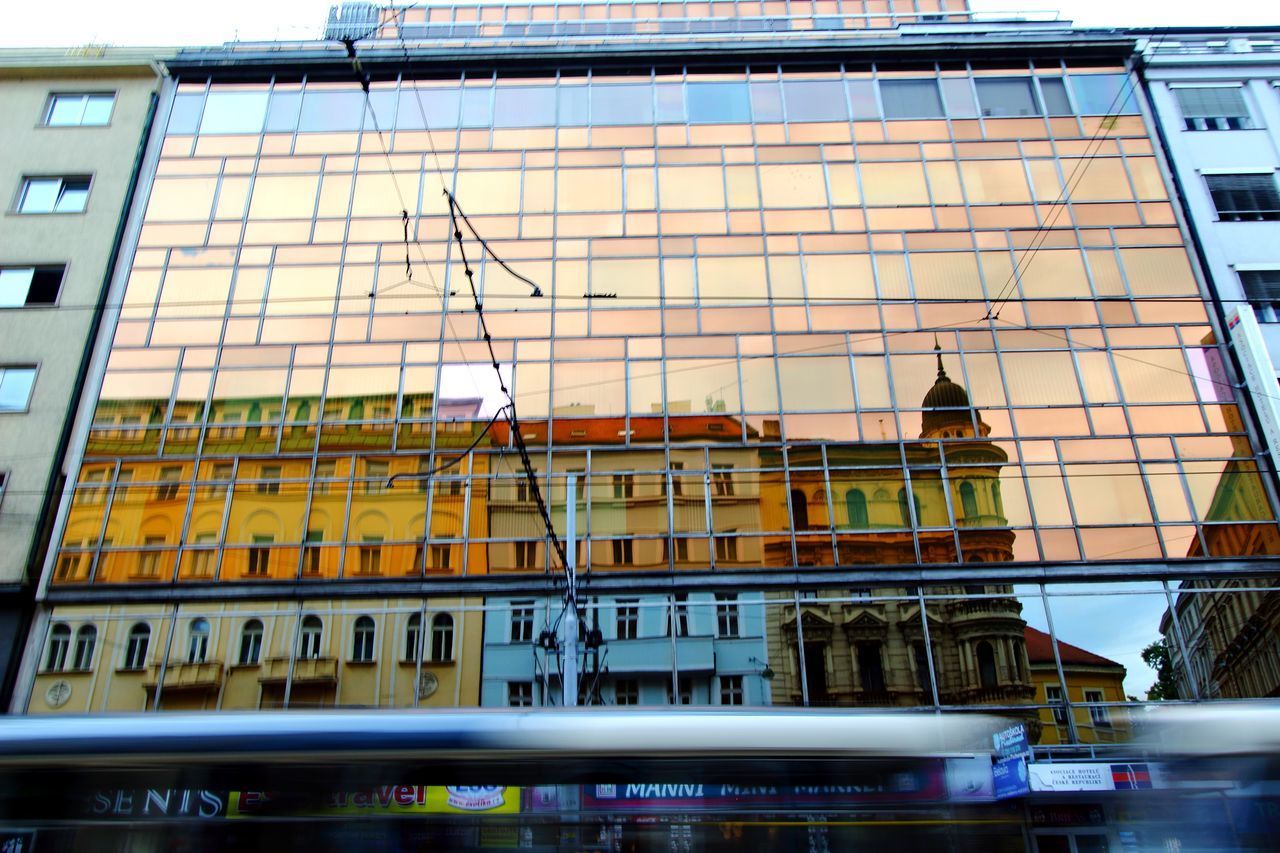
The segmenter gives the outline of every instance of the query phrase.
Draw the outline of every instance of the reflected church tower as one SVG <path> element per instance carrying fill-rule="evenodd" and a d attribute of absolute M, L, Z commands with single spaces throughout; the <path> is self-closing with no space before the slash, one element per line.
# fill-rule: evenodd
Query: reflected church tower
<path fill-rule="evenodd" d="M 935 688 L 939 702 L 956 705 L 1029 704 L 1036 696 L 1026 652 L 1026 623 L 1021 617 L 1022 606 L 1008 586 L 978 585 L 930 590 L 931 595 L 955 593 L 955 598 L 930 599 L 926 604 L 927 636 L 914 587 L 823 590 L 815 598 L 842 599 L 838 602 L 800 601 L 800 626 L 794 605 L 769 609 L 778 614 L 770 652 L 779 676 L 774 686 L 775 702 L 814 705 L 843 706 L 906 706 L 932 704 Z M 918 440 L 904 443 L 827 444 L 836 552 L 816 541 L 804 546 L 795 523 L 798 563 L 840 567 L 1011 562 L 1015 533 L 1007 528 L 999 480 L 1009 455 L 988 437 L 992 430 L 972 404 L 967 390 L 949 377 L 940 346 L 935 342 L 938 375 L 922 399 L 922 428 Z M 791 506 L 822 483 L 806 481 L 795 447 L 791 448 Z M 906 472 L 898 453 L 905 453 Z"/>

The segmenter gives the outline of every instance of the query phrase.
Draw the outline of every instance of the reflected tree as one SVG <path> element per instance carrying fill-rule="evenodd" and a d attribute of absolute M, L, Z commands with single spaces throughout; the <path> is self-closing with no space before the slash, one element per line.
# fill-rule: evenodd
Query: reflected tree
<path fill-rule="evenodd" d="M 1146 699 L 1151 700 L 1170 700 L 1179 698 L 1177 683 L 1169 647 L 1166 640 L 1162 639 L 1153 642 L 1141 651 L 1141 657 L 1144 663 L 1157 672 L 1157 681 L 1147 690 Z"/>

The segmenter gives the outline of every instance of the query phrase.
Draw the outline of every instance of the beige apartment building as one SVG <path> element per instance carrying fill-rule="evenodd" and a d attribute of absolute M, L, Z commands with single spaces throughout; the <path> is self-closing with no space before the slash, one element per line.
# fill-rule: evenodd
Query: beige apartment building
<path fill-rule="evenodd" d="M 0 50 L 0 202 L 4 203 L 0 220 L 0 674 L 0 692 L 7 697 L 32 589 L 39 576 L 51 519 L 64 481 L 63 458 L 70 440 L 71 420 L 95 337 L 107 279 L 114 264 L 125 213 L 133 193 L 162 70 L 154 50 L 90 48 Z"/>

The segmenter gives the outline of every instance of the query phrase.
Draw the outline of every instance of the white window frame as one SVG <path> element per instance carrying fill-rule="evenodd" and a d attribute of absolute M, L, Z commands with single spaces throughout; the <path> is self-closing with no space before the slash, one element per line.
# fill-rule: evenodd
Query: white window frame
<path fill-rule="evenodd" d="M 98 91 L 94 92 L 50 92 L 42 117 L 41 126 L 52 128 L 90 127 L 107 127 L 111 125 L 117 100 L 117 92 Z M 77 121 L 53 123 L 52 120 L 55 108 L 60 99 L 70 100 L 75 98 L 80 101 Z M 110 102 L 104 120 L 88 122 L 84 120 L 90 100 L 108 98 Z"/>
<path fill-rule="evenodd" d="M 92 176 L 82 175 L 24 175 L 21 180 L 17 197 L 12 212 L 23 215 L 55 215 L 84 214 L 87 210 L 89 196 L 92 192 L 93 181 Z M 47 210 L 23 210 L 33 183 L 57 181 L 59 184 L 53 206 Z M 74 181 L 78 183 L 83 181 L 86 185 L 84 192 L 84 205 L 75 210 L 62 210 L 58 209 L 67 191 L 67 184 Z"/>
<path fill-rule="evenodd" d="M 4 381 L 4 374 L 8 371 L 31 371 L 31 382 L 25 400 L 20 408 L 0 408 L 0 414 L 22 414 L 29 411 L 34 394 L 34 390 L 39 379 L 40 365 L 28 364 L 0 364 L 0 386 Z"/>
<path fill-rule="evenodd" d="M 1090 721 L 1096 727 L 1111 728 L 1112 724 L 1108 709 L 1095 704 L 1089 704 Z M 1100 703 L 1106 701 L 1102 690 L 1094 689 L 1085 689 L 1083 694 L 1085 703 Z"/>
<path fill-rule="evenodd" d="M 743 675 L 722 675 L 718 677 L 719 685 L 719 704 L 725 706 L 745 706 L 745 680 Z"/>
<path fill-rule="evenodd" d="M 59 303 L 66 277 L 67 268 L 65 264 L 34 264 L 29 266 L 21 265 L 6 265 L 0 268 L 0 281 L 4 278 L 5 273 L 17 274 L 30 273 L 26 277 L 25 288 L 21 301 L 8 303 L 0 301 L 0 309 L 14 310 L 31 308 L 35 309 L 56 307 Z M 59 278 L 58 289 L 52 301 L 48 302 L 29 303 L 31 287 L 34 282 L 36 274 L 56 270 Z M 4 293 L 0 293 L 1 300 Z"/>
<path fill-rule="evenodd" d="M 142 621 L 130 625 L 127 635 L 121 669 L 128 671 L 137 671 L 145 668 L 150 648 L 150 642 L 152 634 L 151 626 L 148 622 Z M 134 632 L 139 626 L 147 628 L 145 642 L 136 645 Z"/>

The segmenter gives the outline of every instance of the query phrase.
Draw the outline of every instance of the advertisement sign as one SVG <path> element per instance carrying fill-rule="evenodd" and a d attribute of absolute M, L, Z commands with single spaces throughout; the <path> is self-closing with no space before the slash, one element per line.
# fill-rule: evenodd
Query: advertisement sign
<path fill-rule="evenodd" d="M 1154 785 L 1150 767 L 1145 764 L 1116 764 L 1070 763 L 1055 764 L 1033 763 L 1028 766 L 1032 791 L 1052 792 L 1136 790 L 1153 789 Z"/>
<path fill-rule="evenodd" d="M 993 783 L 991 760 L 986 754 L 976 756 L 946 759 L 946 779 L 951 802 L 989 802 L 997 798 Z"/>
<path fill-rule="evenodd" d="M 943 762 L 936 762 L 926 769 L 868 775 L 855 784 L 812 786 L 779 785 L 749 786 L 709 784 L 604 784 L 583 786 L 581 807 L 585 810 L 618 812 L 641 811 L 675 811 L 682 812 L 747 808 L 781 810 L 792 808 L 818 808 L 889 803 L 946 801 L 948 794 Z"/>
<path fill-rule="evenodd" d="M 520 789 L 497 786 L 425 786 L 400 785 L 379 787 L 368 791 L 332 792 L 324 797 L 323 805 L 312 813 L 327 815 L 370 816 L 422 814 L 518 814 L 520 810 Z M 250 817 L 268 810 L 271 794 L 263 792 L 231 792 L 227 817 Z"/>
<path fill-rule="evenodd" d="M 1031 756 L 1032 752 L 1025 724 L 1017 724 L 994 734 L 993 743 L 996 759 L 1002 759 L 1017 756 Z"/>
<path fill-rule="evenodd" d="M 1000 800 L 1030 794 L 1031 788 L 1027 762 L 1025 757 L 1021 755 L 1015 755 L 1001 759 L 992 766 L 992 773 L 995 799 Z"/>

